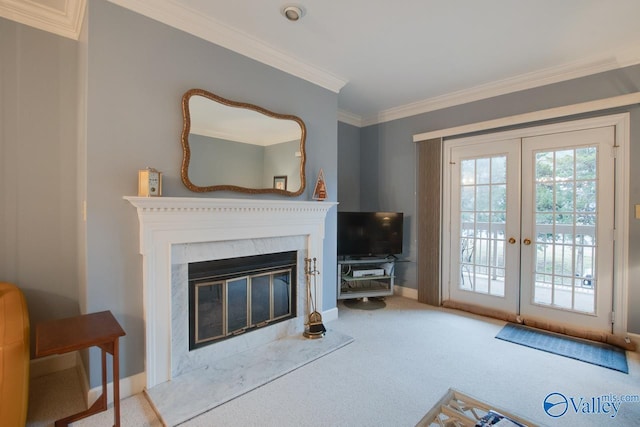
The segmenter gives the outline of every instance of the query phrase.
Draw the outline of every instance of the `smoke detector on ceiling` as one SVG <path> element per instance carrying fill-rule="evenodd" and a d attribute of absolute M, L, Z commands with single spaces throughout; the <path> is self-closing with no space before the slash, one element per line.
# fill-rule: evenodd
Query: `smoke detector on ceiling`
<path fill-rule="evenodd" d="M 294 22 L 300 20 L 304 14 L 304 10 L 301 7 L 297 6 L 287 6 L 282 9 L 282 13 L 284 17 L 290 21 Z"/>

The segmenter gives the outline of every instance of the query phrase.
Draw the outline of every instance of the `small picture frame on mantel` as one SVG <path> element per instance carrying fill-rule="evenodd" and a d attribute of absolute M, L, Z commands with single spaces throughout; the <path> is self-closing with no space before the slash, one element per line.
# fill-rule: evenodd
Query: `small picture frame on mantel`
<path fill-rule="evenodd" d="M 283 190 L 287 191 L 287 177 L 286 175 L 282 175 L 280 176 L 274 176 L 273 181 L 273 187 L 274 189 Z"/>

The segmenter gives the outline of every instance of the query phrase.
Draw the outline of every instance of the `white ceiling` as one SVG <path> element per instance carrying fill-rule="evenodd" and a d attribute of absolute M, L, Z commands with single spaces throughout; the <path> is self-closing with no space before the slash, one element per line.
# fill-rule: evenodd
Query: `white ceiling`
<path fill-rule="evenodd" d="M 115 3 L 228 48 L 339 93 L 338 101 L 342 119 L 353 124 L 364 125 L 406 116 L 549 83 L 640 63 L 640 0 L 293 0 L 108 0 Z M 299 22 L 286 21 L 280 11 L 288 4 L 300 5 L 306 13 Z"/>

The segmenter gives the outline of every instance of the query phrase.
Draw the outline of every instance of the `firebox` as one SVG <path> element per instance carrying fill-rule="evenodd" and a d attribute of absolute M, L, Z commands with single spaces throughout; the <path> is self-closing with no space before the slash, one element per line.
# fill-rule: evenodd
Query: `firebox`
<path fill-rule="evenodd" d="M 290 251 L 269 254 L 190 263 L 188 267 L 189 287 L 189 351 L 262 327 L 296 317 L 296 279 L 297 251 Z"/>

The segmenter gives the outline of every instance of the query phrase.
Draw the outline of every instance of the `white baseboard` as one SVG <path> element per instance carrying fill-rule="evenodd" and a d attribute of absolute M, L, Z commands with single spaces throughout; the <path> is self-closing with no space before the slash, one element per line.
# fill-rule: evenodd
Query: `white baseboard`
<path fill-rule="evenodd" d="M 30 360 L 30 378 L 35 378 L 51 374 L 60 371 L 73 368 L 78 364 L 77 360 L 78 356 L 78 352 L 72 352 L 59 355 L 54 355 Z"/>
<path fill-rule="evenodd" d="M 338 319 L 338 307 L 331 308 L 333 309 L 323 311 L 322 316 L 324 322 L 327 322 Z"/>
<path fill-rule="evenodd" d="M 394 285 L 394 295 L 396 295 L 404 297 L 415 300 L 418 300 L 418 293 L 417 289 L 400 286 Z"/>
<path fill-rule="evenodd" d="M 640 334 L 628 333 L 627 334 L 627 335 L 631 341 L 635 344 L 636 348 L 635 352 L 640 353 Z"/>
<path fill-rule="evenodd" d="M 142 392 L 146 386 L 146 376 L 144 372 L 120 379 L 119 384 L 119 391 L 121 400 Z M 89 406 L 95 402 L 102 393 L 102 385 L 90 389 L 86 394 L 87 396 L 87 401 Z M 107 400 L 108 404 L 113 403 L 113 383 L 109 382 L 107 385 Z"/>
<path fill-rule="evenodd" d="M 119 396 L 121 400 L 139 393 L 141 393 L 146 386 L 146 374 L 142 372 L 129 377 L 121 378 L 119 382 Z M 102 392 L 102 385 L 90 389 L 88 377 L 84 368 L 84 365 L 78 357 L 78 363 L 77 367 L 80 378 L 87 407 L 90 407 L 100 396 Z M 113 403 L 113 382 L 109 382 L 107 385 L 107 403 L 109 404 Z"/>
<path fill-rule="evenodd" d="M 64 370 L 76 368 L 79 376 L 83 396 L 88 407 L 95 402 L 102 392 L 102 385 L 89 389 L 89 382 L 85 369 L 78 352 L 74 351 L 60 355 L 55 355 L 42 358 L 34 359 L 30 361 L 30 378 L 35 378 L 55 373 Z M 146 385 L 146 376 L 144 372 L 132 376 L 120 379 L 120 398 L 122 399 L 140 393 Z M 108 398 L 108 403 L 113 403 L 113 384 L 109 382 L 107 386 Z"/>

